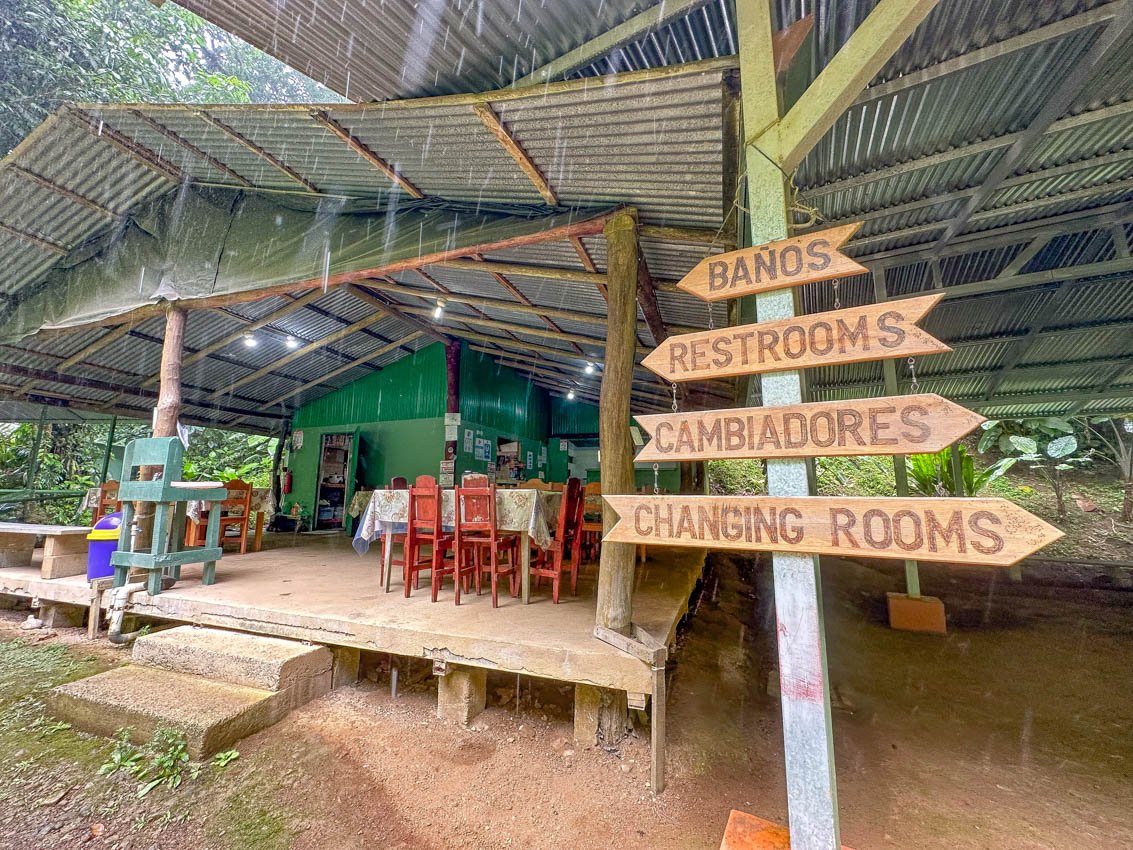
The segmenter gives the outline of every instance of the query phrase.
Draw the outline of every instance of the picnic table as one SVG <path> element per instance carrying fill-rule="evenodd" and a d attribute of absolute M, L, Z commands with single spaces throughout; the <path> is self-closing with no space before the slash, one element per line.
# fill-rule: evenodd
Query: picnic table
<path fill-rule="evenodd" d="M 530 549 L 532 542 L 541 549 L 547 549 L 551 543 L 551 533 L 547 521 L 547 516 L 556 517 L 562 496 L 561 492 L 518 489 L 496 489 L 497 526 L 499 531 L 518 532 L 521 572 L 522 602 L 528 604 L 530 592 Z M 392 567 L 392 536 L 407 532 L 409 490 L 378 490 L 373 492 L 359 523 L 352 545 L 359 554 L 364 554 L 375 539 L 383 538 L 381 573 L 386 592 L 390 591 Z M 455 529 L 455 490 L 446 488 L 442 493 L 442 526 L 447 530 Z"/>
<path fill-rule="evenodd" d="M 36 539 L 40 536 L 45 537 L 44 553 L 41 569 L 41 578 L 50 579 L 86 573 L 87 565 L 87 546 L 86 535 L 91 531 L 91 527 L 20 523 L 0 523 L 0 567 L 26 567 L 31 565 Z"/>

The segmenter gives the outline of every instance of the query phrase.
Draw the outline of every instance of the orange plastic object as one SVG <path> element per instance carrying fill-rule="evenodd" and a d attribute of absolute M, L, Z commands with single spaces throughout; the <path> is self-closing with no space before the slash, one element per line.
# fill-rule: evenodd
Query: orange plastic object
<path fill-rule="evenodd" d="M 790 841 L 788 828 L 738 810 L 732 810 L 721 845 L 720 850 L 790 850 Z M 844 846 L 842 850 L 850 850 Z"/>

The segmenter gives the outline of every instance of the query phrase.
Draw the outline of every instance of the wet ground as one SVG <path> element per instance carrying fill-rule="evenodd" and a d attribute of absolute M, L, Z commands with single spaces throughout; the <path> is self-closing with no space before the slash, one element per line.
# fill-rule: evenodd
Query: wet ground
<path fill-rule="evenodd" d="M 730 807 L 738 807 L 777 821 L 786 817 L 778 702 L 766 693 L 775 658 L 768 571 L 746 560 L 716 557 L 671 670 L 669 791 L 657 798 L 648 791 L 647 731 L 615 753 L 576 747 L 571 740 L 569 688 L 521 679 L 517 705 L 514 676 L 492 676 L 489 708 L 469 730 L 443 725 L 433 717 L 434 687 L 425 661 L 402 671 L 402 694 L 392 700 L 380 665 L 359 686 L 341 689 L 239 745 L 241 757 L 229 767 L 139 801 L 131 784 L 92 775 L 107 748 L 63 730 L 49 734 L 59 752 L 12 752 L 9 736 L 0 757 L 0 780 L 18 776 L 5 790 L 6 815 L 0 816 L 0 847 L 241 848 L 634 848 L 716 848 Z M 1133 593 L 1012 584 L 1003 573 L 924 568 L 924 589 L 946 600 L 951 634 L 939 637 L 893 632 L 884 625 L 884 591 L 900 588 L 900 567 L 829 562 L 823 571 L 843 841 L 858 850 L 869 848 L 1128 848 L 1133 844 L 1133 736 Z M 61 787 L 70 789 L 60 803 L 47 803 Z M 55 758 L 74 758 L 74 767 L 50 762 Z M 64 633 L 40 645 L 78 637 Z"/>

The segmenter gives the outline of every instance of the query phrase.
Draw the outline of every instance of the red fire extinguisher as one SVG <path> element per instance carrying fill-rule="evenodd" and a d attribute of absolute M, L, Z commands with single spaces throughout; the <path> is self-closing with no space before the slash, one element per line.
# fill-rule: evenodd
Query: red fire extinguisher
<path fill-rule="evenodd" d="M 290 469 L 286 469 L 283 476 L 282 491 L 285 494 L 290 494 L 292 487 L 292 473 Z"/>

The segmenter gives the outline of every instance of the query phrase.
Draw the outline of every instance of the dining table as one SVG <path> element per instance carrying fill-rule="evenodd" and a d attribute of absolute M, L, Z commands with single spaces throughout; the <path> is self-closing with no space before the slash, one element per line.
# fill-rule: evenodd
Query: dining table
<path fill-rule="evenodd" d="M 557 518 L 562 492 L 520 488 L 495 490 L 497 527 L 500 531 L 518 533 L 521 574 L 521 597 L 523 604 L 528 604 L 530 596 L 531 544 L 545 550 L 551 545 L 552 537 L 547 517 Z M 361 516 L 353 541 L 354 548 L 360 555 L 365 554 L 374 540 L 383 540 L 380 579 L 387 593 L 391 590 L 393 535 L 406 533 L 408 527 L 409 505 L 409 490 L 375 490 Z M 441 523 L 446 532 L 455 530 L 455 489 L 443 489 L 442 494 Z"/>

